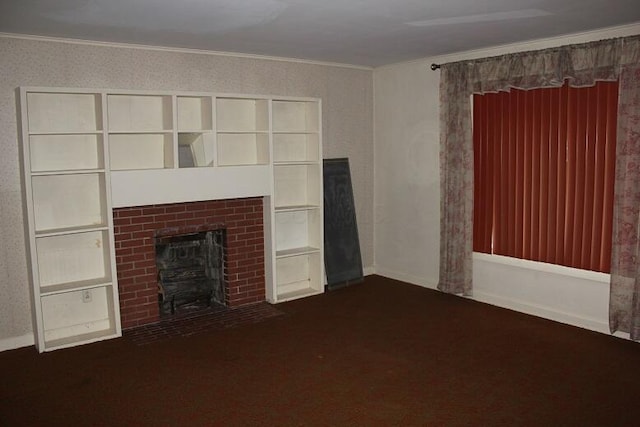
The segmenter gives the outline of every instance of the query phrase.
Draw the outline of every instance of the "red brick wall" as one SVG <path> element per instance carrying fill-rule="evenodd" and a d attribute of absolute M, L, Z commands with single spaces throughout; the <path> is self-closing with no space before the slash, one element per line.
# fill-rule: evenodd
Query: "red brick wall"
<path fill-rule="evenodd" d="M 125 329 L 159 321 L 157 278 L 155 259 L 154 237 L 158 235 L 167 236 L 222 228 L 226 228 L 226 241 L 225 276 L 227 287 L 225 291 L 226 305 L 231 307 L 258 302 L 265 300 L 263 204 L 262 198 L 234 199 L 144 206 L 139 207 L 113 209 L 116 259 L 122 328 Z"/>

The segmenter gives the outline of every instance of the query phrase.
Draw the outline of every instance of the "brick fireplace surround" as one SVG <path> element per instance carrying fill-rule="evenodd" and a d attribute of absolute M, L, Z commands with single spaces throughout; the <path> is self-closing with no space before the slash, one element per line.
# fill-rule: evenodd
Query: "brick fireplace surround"
<path fill-rule="evenodd" d="M 252 198 L 206 201 L 119 208 L 113 209 L 116 260 L 122 327 L 126 329 L 156 322 L 160 319 L 158 299 L 157 274 L 155 255 L 155 236 L 168 236 L 224 228 L 226 232 L 225 277 L 225 304 L 229 307 L 236 307 L 265 300 L 263 200 L 259 198 Z"/>

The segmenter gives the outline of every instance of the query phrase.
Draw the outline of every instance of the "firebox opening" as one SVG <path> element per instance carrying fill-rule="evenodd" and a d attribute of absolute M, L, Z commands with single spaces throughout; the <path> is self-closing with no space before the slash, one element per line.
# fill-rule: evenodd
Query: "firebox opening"
<path fill-rule="evenodd" d="M 179 313 L 216 306 L 225 306 L 224 262 L 225 234 L 225 229 L 214 230 L 178 235 L 157 237 L 155 242 L 159 306 L 161 316 L 168 316 Z"/>

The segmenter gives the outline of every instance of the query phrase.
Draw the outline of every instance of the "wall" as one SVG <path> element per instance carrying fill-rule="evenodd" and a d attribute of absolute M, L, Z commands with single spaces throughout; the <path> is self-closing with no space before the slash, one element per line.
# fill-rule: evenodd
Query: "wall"
<path fill-rule="evenodd" d="M 439 72 L 430 71 L 430 64 L 477 58 L 636 34 L 640 34 L 640 24 L 593 32 L 426 59 L 382 67 L 374 70 L 375 194 L 375 263 L 376 273 L 434 289 L 438 283 L 439 257 Z M 522 262 L 496 257 L 474 256 L 474 299 L 602 332 L 607 332 L 608 292 L 608 276 L 535 263 Z"/>
<path fill-rule="evenodd" d="M 23 220 L 23 212 L 16 110 L 16 88 L 23 86 L 68 87 L 145 90 L 197 91 L 319 97 L 323 100 L 323 157 L 350 157 L 360 241 L 364 266 L 370 269 L 373 264 L 373 94 L 372 71 L 368 69 L 262 58 L 215 55 L 198 52 L 83 43 L 73 43 L 35 38 L 22 38 L 0 35 L 0 169 L 0 302 L 0 350 L 33 344 L 33 339 Z"/>
<path fill-rule="evenodd" d="M 440 76 L 430 71 L 425 61 L 376 69 L 374 73 L 375 101 L 374 115 L 375 131 L 375 266 L 377 274 L 434 287 L 438 282 L 440 193 L 439 185 L 439 107 L 437 90 Z"/>

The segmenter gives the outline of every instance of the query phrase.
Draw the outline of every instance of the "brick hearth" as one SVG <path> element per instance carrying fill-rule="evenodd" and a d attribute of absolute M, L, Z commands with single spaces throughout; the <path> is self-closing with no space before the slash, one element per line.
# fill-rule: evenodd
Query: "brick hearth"
<path fill-rule="evenodd" d="M 230 307 L 236 307 L 265 300 L 263 204 L 262 198 L 237 199 L 167 204 L 113 209 L 116 261 L 122 325 L 123 329 L 154 323 L 160 320 L 158 301 L 157 272 L 155 260 L 155 237 L 173 235 L 224 228 L 226 233 L 225 279 L 226 283 L 225 304 Z"/>

